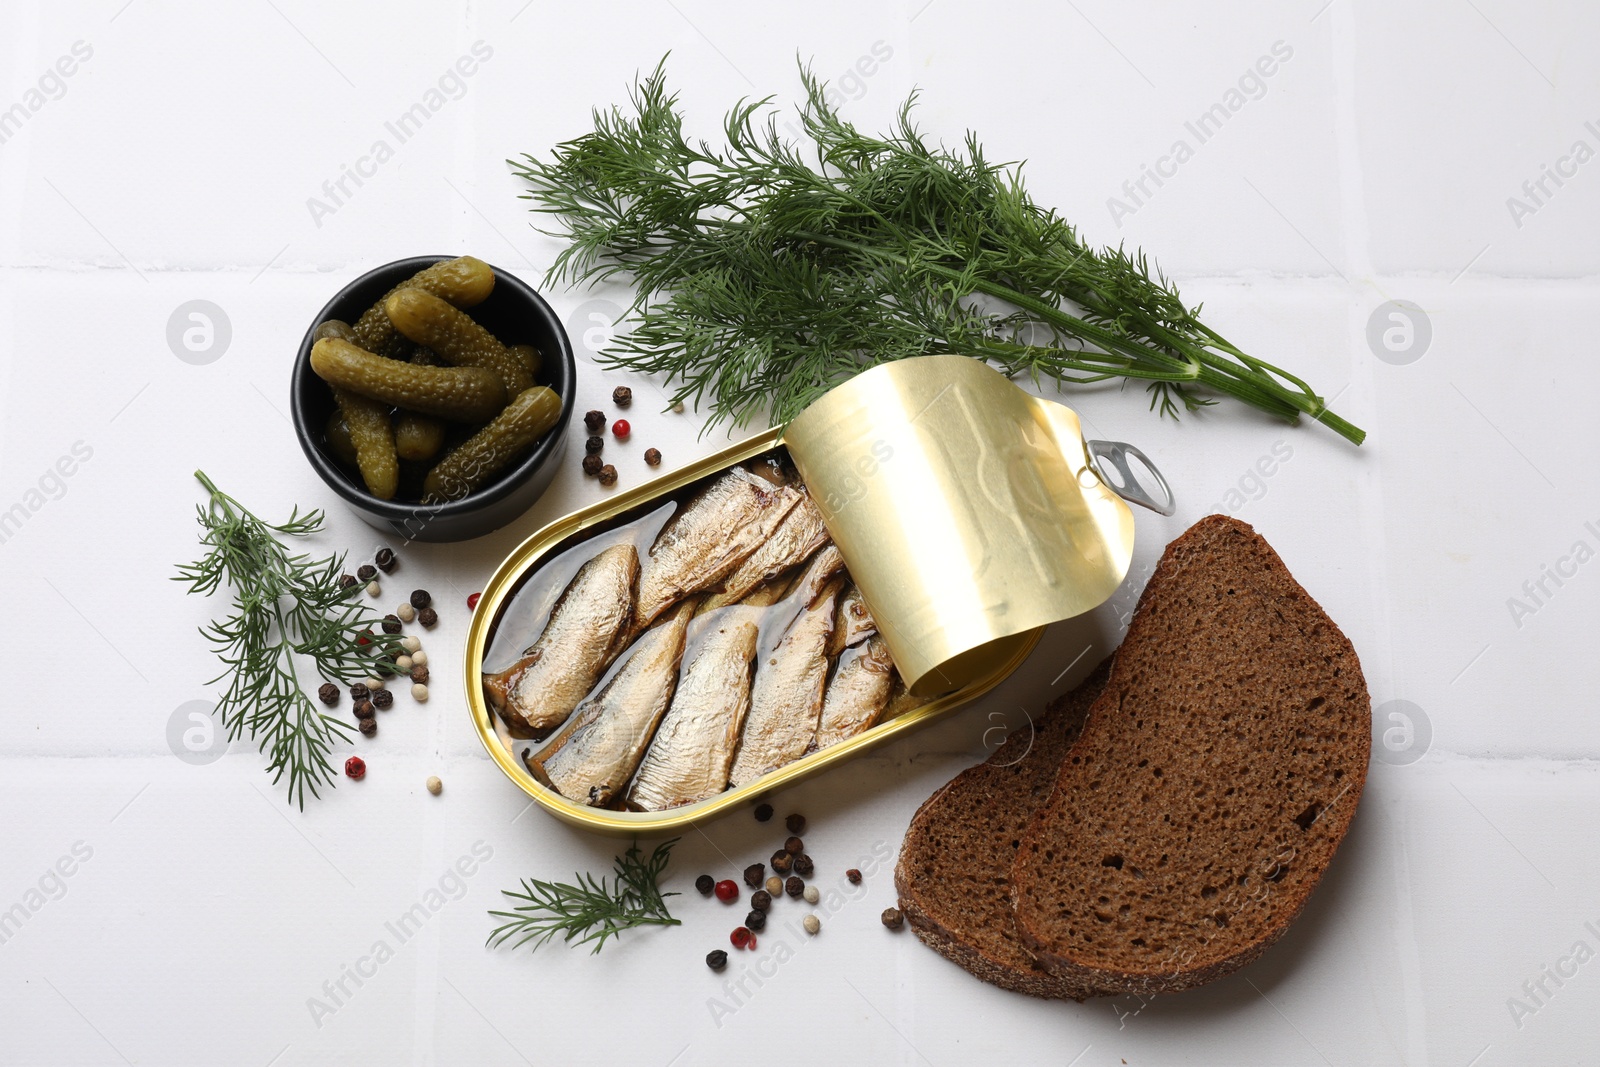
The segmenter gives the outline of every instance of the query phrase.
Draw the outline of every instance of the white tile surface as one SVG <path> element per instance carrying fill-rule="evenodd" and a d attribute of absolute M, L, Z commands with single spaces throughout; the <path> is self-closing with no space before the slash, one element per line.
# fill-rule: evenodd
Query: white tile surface
<path fill-rule="evenodd" d="M 0 15 L 0 108 L 41 87 L 44 101 L 0 147 L 0 509 L 29 500 L 29 520 L 0 546 L 7 695 L 0 712 L 0 903 L 43 901 L 0 949 L 0 1063 L 725 1062 L 778 1046 L 819 1062 L 1145 1064 L 1559 1064 L 1595 1062 L 1596 962 L 1534 996 L 1526 988 L 1583 942 L 1600 951 L 1595 901 L 1598 562 L 1529 599 L 1525 589 L 1582 542 L 1600 551 L 1599 434 L 1590 409 L 1600 157 L 1530 199 L 1523 189 L 1583 142 L 1600 153 L 1599 15 L 1577 4 L 1249 3 L 1214 12 L 1152 3 L 820 5 L 789 11 L 696 0 L 608 9 L 496 3 L 318 5 L 292 0 L 234 5 L 115 0 L 95 5 L 10 4 Z M 777 927 L 718 980 L 699 960 L 724 938 L 729 914 L 694 897 L 691 876 L 764 856 L 769 835 L 737 816 L 686 835 L 673 867 L 684 929 L 641 933 L 597 957 L 553 947 L 534 955 L 484 949 L 489 910 L 518 878 L 605 868 L 616 848 L 532 812 L 482 754 L 454 683 L 469 594 L 520 536 L 602 493 L 571 467 L 521 523 L 475 543 L 407 548 L 384 603 L 426 586 L 440 599 L 433 701 L 385 714 L 367 780 L 295 812 L 244 743 L 206 767 L 174 759 L 165 737 L 176 708 L 206 697 L 214 663 L 193 633 L 211 611 L 166 579 L 193 553 L 196 466 L 272 518 L 298 503 L 330 509 L 317 550 L 368 553 L 379 541 L 308 474 L 285 420 L 290 354 L 310 316 L 343 282 L 378 263 L 419 252 L 469 250 L 536 281 L 558 246 L 535 232 L 503 160 L 571 136 L 666 50 L 695 133 L 714 135 L 721 110 L 742 94 L 794 98 L 796 55 L 843 86 L 852 118 L 876 128 L 916 85 L 926 128 L 950 139 L 976 128 L 995 158 L 1027 159 L 1032 191 L 1099 241 L 1144 245 L 1231 339 L 1306 376 L 1373 436 L 1362 450 L 1225 405 L 1177 425 L 1150 417 L 1139 390 L 1098 389 L 1072 398 L 1096 435 L 1141 443 L 1181 492 L 1177 517 L 1141 516 L 1131 583 L 1091 618 L 1052 632 L 1036 657 L 980 707 L 785 794 L 778 804 L 809 813 L 808 846 L 831 869 L 892 849 L 921 799 L 982 752 L 988 712 L 1040 706 L 1085 641 L 1113 642 L 1160 547 L 1217 504 L 1258 526 L 1358 646 L 1383 730 L 1398 699 L 1422 708 L 1432 742 L 1416 764 L 1375 761 L 1359 819 L 1300 923 L 1259 963 L 1207 989 L 1154 1002 L 1040 1003 L 983 986 L 876 918 L 894 893 L 885 867 L 844 898 L 816 941 Z M 659 386 L 635 379 L 634 440 L 607 453 L 634 483 L 653 444 L 676 466 L 719 447 L 693 415 L 656 414 Z M 192 298 L 222 306 L 234 339 L 218 363 L 190 367 L 167 349 L 167 317 Z M 1367 343 L 1369 316 L 1395 298 L 1425 309 L 1431 347 L 1408 366 L 1381 361 Z M 588 360 L 584 336 L 620 293 L 551 292 L 580 350 L 581 395 L 599 399 L 621 378 Z M 1279 44 L 1284 57 L 1204 144 L 1187 128 Z M 320 1021 L 307 1004 L 382 939 L 394 955 Z M 449 99 L 381 165 L 362 163 L 391 123 L 434 88 Z M 1183 138 L 1194 154 L 1124 213 L 1110 205 Z M 385 928 L 443 880 L 449 900 L 404 944 Z M 322 186 L 360 165 L 371 174 L 332 201 Z M 476 846 L 487 857 L 459 884 L 446 873 Z M 39 80 L 81 41 L 70 78 Z M 471 77 L 439 80 L 479 45 Z M 70 478 L 45 476 L 77 447 Z"/>

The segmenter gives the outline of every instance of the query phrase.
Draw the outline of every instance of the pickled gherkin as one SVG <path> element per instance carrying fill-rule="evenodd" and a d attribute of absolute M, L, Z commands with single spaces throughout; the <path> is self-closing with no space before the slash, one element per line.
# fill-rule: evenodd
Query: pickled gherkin
<path fill-rule="evenodd" d="M 399 466 L 389 414 L 385 405 L 367 397 L 334 385 L 333 393 L 348 430 L 350 441 L 355 451 L 357 465 L 368 490 L 375 497 L 385 500 L 393 499 L 398 488 Z M 321 341 L 317 345 L 332 344 L 349 344 L 341 341 Z"/>
<path fill-rule="evenodd" d="M 446 362 L 454 365 L 489 369 L 500 376 L 505 385 L 508 396 L 516 396 L 532 386 L 532 378 L 518 359 L 487 330 L 468 315 L 441 298 L 423 290 L 414 288 L 397 291 L 384 300 L 384 308 L 390 321 L 407 338 L 430 349 Z"/>
<path fill-rule="evenodd" d="M 370 352 L 395 359 L 405 359 L 411 346 L 389 320 L 384 310 L 385 301 L 395 293 L 408 288 L 417 288 L 433 294 L 458 308 L 469 308 L 483 302 L 492 291 L 495 281 L 493 270 L 486 263 L 473 257 L 462 257 L 438 263 L 421 271 L 394 288 L 362 315 L 355 324 L 353 342 Z"/>
<path fill-rule="evenodd" d="M 433 459 L 443 446 L 446 431 L 444 423 L 439 419 L 403 410 L 396 415 L 394 425 L 396 451 L 401 459 L 418 462 Z"/>
<path fill-rule="evenodd" d="M 508 346 L 508 350 L 518 361 L 531 379 L 536 379 L 542 364 L 540 353 L 533 345 L 526 344 Z"/>
<path fill-rule="evenodd" d="M 480 487 L 550 431 L 558 420 L 562 407 L 560 397 L 547 387 L 534 387 L 522 392 L 492 422 L 451 452 L 428 473 L 424 483 L 424 504 L 434 504 L 462 498 Z"/>
<path fill-rule="evenodd" d="M 474 367 L 426 367 L 388 359 L 339 339 L 318 340 L 311 352 L 311 369 L 331 385 L 392 406 L 452 421 L 474 423 L 490 420 L 506 406 L 506 392 L 500 378 L 491 371 Z M 356 423 L 351 419 L 351 432 L 356 433 Z"/>
<path fill-rule="evenodd" d="M 349 426 L 341 410 L 337 407 L 330 415 L 325 427 L 325 438 L 330 449 L 337 459 L 351 466 L 358 466 L 358 455 L 352 440 Z"/>
<path fill-rule="evenodd" d="M 331 338 L 355 342 L 355 333 L 353 328 L 347 323 L 341 320 L 329 319 L 318 325 L 313 334 L 313 340 L 320 340 Z"/>

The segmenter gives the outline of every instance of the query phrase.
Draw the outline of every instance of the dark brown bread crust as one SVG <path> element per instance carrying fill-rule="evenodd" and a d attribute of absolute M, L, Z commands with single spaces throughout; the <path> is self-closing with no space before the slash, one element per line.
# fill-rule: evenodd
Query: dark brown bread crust
<path fill-rule="evenodd" d="M 1011 877 L 1018 934 L 1043 966 L 1065 980 L 1114 992 L 1150 994 L 1186 989 L 1214 980 L 1254 960 L 1280 937 L 1307 901 L 1346 832 L 1363 788 L 1370 752 L 1370 701 L 1354 648 L 1252 527 L 1222 515 L 1203 519 L 1169 546 L 1145 591 L 1106 686 L 1061 770 L 1054 791 L 1025 834 Z"/>
<path fill-rule="evenodd" d="M 1076 981 L 1057 977 L 1036 964 L 1018 940 L 1012 919 L 1009 877 L 1020 836 L 1049 794 L 1064 756 L 1079 733 L 1087 711 L 1106 683 L 1110 660 L 1100 664 L 1078 688 L 1054 701 L 1037 723 L 1013 731 L 987 761 L 963 771 L 928 799 L 912 819 L 894 872 L 900 907 L 920 940 L 982 980 L 1007 989 L 1041 997 L 1081 1000 L 1095 991 Z"/>

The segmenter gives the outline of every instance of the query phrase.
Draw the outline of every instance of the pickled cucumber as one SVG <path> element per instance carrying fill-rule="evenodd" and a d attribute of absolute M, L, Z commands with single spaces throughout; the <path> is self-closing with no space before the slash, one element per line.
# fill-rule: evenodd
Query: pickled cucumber
<path fill-rule="evenodd" d="M 311 369 L 331 385 L 389 405 L 451 421 L 477 423 L 491 419 L 506 406 L 506 392 L 500 378 L 491 371 L 474 367 L 425 367 L 384 358 L 343 340 L 329 339 L 316 342 L 311 353 Z M 352 432 L 356 432 L 356 421 L 350 420 Z"/>
<path fill-rule="evenodd" d="M 482 485 L 546 434 L 557 423 L 562 407 L 560 398 L 548 387 L 534 387 L 521 392 L 492 422 L 451 452 L 428 473 L 424 483 L 423 503 L 439 503 L 464 497 Z"/>
<path fill-rule="evenodd" d="M 425 269 L 394 288 L 364 313 L 355 324 L 353 341 L 368 351 L 391 358 L 403 359 L 408 356 L 409 344 L 395 329 L 384 312 L 385 299 L 406 288 L 418 288 L 434 294 L 458 308 L 469 308 L 477 305 L 489 296 L 495 281 L 493 270 L 486 263 L 473 257 L 461 257 L 439 263 Z"/>
<path fill-rule="evenodd" d="M 341 320 L 329 319 L 318 325 L 313 334 L 314 341 L 329 338 L 351 341 L 355 340 L 354 329 L 347 323 Z"/>
<path fill-rule="evenodd" d="M 465 313 L 439 297 L 421 289 L 411 288 L 394 292 L 384 301 L 384 309 L 389 319 L 401 334 L 417 344 L 426 346 L 448 363 L 458 366 L 481 367 L 496 372 L 505 384 L 508 396 L 516 396 L 532 386 L 532 378 L 520 362 L 487 330 Z"/>
<path fill-rule="evenodd" d="M 434 458 L 443 446 L 446 431 L 444 423 L 439 419 L 403 410 L 395 417 L 394 428 L 396 449 L 400 458 L 411 461 L 425 461 Z"/>
<path fill-rule="evenodd" d="M 329 417 L 325 427 L 325 440 L 336 458 L 350 466 L 356 466 L 359 460 L 351 436 L 349 427 L 341 410 L 336 407 Z"/>
<path fill-rule="evenodd" d="M 536 379 L 540 370 L 542 360 L 539 352 L 533 345 L 527 344 L 508 346 L 508 351 L 517 359 L 531 379 Z"/>
<path fill-rule="evenodd" d="M 387 408 L 384 404 L 336 385 L 333 389 L 334 396 L 348 429 L 350 440 L 356 454 L 356 462 L 368 490 L 375 497 L 386 500 L 393 499 L 398 486 L 399 466 L 393 433 Z M 324 340 L 316 345 L 348 345 L 348 341 Z"/>

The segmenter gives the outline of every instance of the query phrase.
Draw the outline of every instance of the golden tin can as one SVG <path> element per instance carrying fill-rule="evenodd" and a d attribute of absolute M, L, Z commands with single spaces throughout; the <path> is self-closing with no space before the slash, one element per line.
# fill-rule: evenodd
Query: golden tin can
<path fill-rule="evenodd" d="M 1026 393 L 986 365 L 961 356 L 931 356 L 874 367 L 822 397 L 784 430 L 769 431 L 669 475 L 568 515 L 534 533 L 511 553 L 486 585 L 472 620 L 464 660 L 468 704 L 480 739 L 497 765 L 541 806 L 569 823 L 604 832 L 635 834 L 670 831 L 719 814 L 934 720 L 981 697 L 1023 663 L 1047 624 L 1087 612 L 1111 596 L 1126 574 L 1133 548 L 1133 517 L 1122 496 L 1168 512 L 1172 501 L 1154 466 L 1133 448 L 1084 440 L 1074 411 Z M 525 617 L 550 609 L 548 587 L 569 574 L 540 572 L 591 556 L 647 516 L 670 516 L 665 506 L 714 476 L 775 451 L 787 452 L 871 613 L 908 692 L 889 719 L 697 803 L 656 811 L 613 810 L 568 799 L 536 778 L 521 755 L 539 744 L 509 737 L 484 694 L 486 671 L 504 669 L 506 640 L 518 645 L 532 633 Z M 1126 461 L 1131 452 L 1161 488 L 1161 501 L 1146 492 Z M 516 599 L 523 588 L 538 589 L 545 606 L 538 610 Z M 1116 487 L 1102 475 L 1101 462 L 1116 466 Z"/>

